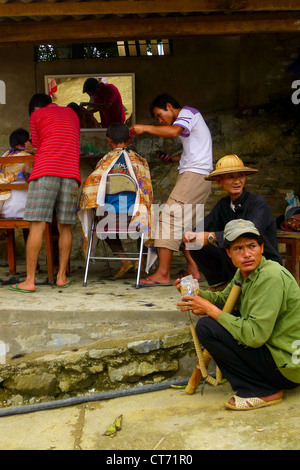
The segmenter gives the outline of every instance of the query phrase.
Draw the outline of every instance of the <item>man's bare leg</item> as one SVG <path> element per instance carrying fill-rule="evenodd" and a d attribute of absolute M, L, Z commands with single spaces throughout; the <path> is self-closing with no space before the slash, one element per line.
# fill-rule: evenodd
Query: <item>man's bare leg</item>
<path fill-rule="evenodd" d="M 43 235 L 45 228 L 46 223 L 41 221 L 35 221 L 30 223 L 29 233 L 26 245 L 26 262 L 27 274 L 26 278 L 23 282 L 18 284 L 18 288 L 35 291 L 35 276 L 38 259 L 42 244 L 43 239 Z"/>
<path fill-rule="evenodd" d="M 59 251 L 59 267 L 57 275 L 56 284 L 59 286 L 64 286 L 70 282 L 66 275 L 69 260 L 72 244 L 72 238 L 71 225 L 58 223 L 57 225 L 59 233 L 59 239 L 58 243 Z"/>
<path fill-rule="evenodd" d="M 182 251 L 186 259 L 187 263 L 187 271 L 188 275 L 192 275 L 194 279 L 198 279 L 199 280 L 201 279 L 201 275 L 199 271 L 198 267 L 196 263 L 193 259 L 190 253 L 190 251 L 184 248 L 183 247 Z"/>
<path fill-rule="evenodd" d="M 146 279 L 141 279 L 141 284 L 151 284 L 151 280 L 157 283 L 165 283 L 167 284 L 171 282 L 170 272 L 171 270 L 171 264 L 173 255 L 173 251 L 169 249 L 165 248 L 159 248 L 159 266 L 157 271 L 151 275 Z"/>

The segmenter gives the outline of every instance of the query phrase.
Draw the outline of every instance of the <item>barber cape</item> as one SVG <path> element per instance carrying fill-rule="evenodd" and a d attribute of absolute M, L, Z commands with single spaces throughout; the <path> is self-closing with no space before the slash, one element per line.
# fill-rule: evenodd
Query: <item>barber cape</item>
<path fill-rule="evenodd" d="M 138 228 L 144 232 L 147 246 L 151 244 L 151 207 L 153 200 L 152 186 L 149 167 L 146 160 L 131 150 L 119 148 L 109 152 L 98 162 L 94 171 L 87 178 L 83 183 L 79 200 L 78 212 L 77 214 L 82 226 L 82 239 L 84 256 L 86 256 L 89 233 L 94 216 L 98 207 L 105 206 L 105 197 L 107 176 L 123 152 L 129 174 L 134 179 L 137 184 L 138 189 L 133 210 L 133 215 L 129 227 L 132 228 Z"/>
<path fill-rule="evenodd" d="M 11 149 L 0 157 L 0 183 L 3 184 L 19 182 L 27 182 L 33 167 L 33 164 L 25 163 L 17 163 L 1 164 L 1 157 L 28 156 L 33 156 L 30 153 L 22 149 Z M 11 190 L 0 190 L 0 201 L 8 200 L 11 196 Z"/>

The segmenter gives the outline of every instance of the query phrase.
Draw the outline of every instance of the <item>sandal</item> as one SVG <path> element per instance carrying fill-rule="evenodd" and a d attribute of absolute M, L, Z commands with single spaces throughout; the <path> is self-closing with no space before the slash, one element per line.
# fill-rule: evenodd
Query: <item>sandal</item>
<path fill-rule="evenodd" d="M 236 395 L 233 395 L 228 401 L 224 403 L 225 407 L 225 408 L 235 410 L 251 410 L 259 408 L 264 407 L 275 405 L 281 402 L 282 402 L 282 398 L 266 401 L 258 397 L 243 398 Z M 231 398 L 235 400 L 234 404 L 230 403 Z"/>
<path fill-rule="evenodd" d="M 125 262 L 127 263 L 123 263 L 120 269 L 116 275 L 115 274 L 114 279 L 120 279 L 124 278 L 126 274 L 134 269 L 134 264 L 131 262 Z"/>

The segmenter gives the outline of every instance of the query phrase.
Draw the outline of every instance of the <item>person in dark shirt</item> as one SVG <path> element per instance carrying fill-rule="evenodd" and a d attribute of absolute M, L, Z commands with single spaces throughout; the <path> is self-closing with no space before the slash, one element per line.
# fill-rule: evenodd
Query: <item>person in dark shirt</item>
<path fill-rule="evenodd" d="M 83 93 L 87 93 L 92 101 L 80 102 L 80 107 L 85 107 L 87 111 L 93 114 L 99 111 L 101 120 L 101 128 L 107 128 L 112 124 L 121 122 L 124 123 L 126 118 L 124 107 L 122 101 L 121 95 L 117 87 L 111 83 L 98 82 L 96 78 L 90 77 L 84 82 L 83 89 Z"/>
<path fill-rule="evenodd" d="M 208 282 L 209 286 L 216 286 L 221 285 L 231 280 L 236 270 L 226 252 L 224 248 L 223 233 L 225 225 L 230 221 L 236 219 L 244 219 L 252 221 L 264 238 L 264 256 L 281 264 L 282 260 L 278 251 L 276 222 L 264 197 L 258 194 L 249 192 L 244 189 L 247 175 L 255 173 L 257 169 L 245 167 L 243 162 L 237 155 L 226 155 L 216 163 L 216 169 L 209 174 L 206 179 L 216 181 L 219 187 L 223 188 L 228 195 L 217 202 L 210 213 L 204 219 L 203 232 L 186 232 L 183 237 L 183 241 L 190 250 L 190 255 Z"/>

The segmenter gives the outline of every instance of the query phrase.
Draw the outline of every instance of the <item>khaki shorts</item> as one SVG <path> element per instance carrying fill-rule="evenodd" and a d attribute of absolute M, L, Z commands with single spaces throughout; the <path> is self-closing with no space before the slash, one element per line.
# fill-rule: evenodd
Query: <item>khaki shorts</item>
<path fill-rule="evenodd" d="M 185 172 L 178 176 L 176 184 L 169 197 L 164 208 L 159 216 L 159 220 L 154 235 L 154 246 L 158 248 L 166 248 L 175 251 L 179 251 L 182 241 L 182 237 L 185 232 L 194 229 L 200 222 L 199 215 L 203 221 L 204 211 L 204 205 L 211 191 L 211 182 L 204 180 L 205 175 L 191 172 Z"/>
<path fill-rule="evenodd" d="M 78 195 L 78 184 L 76 180 L 72 178 L 64 178 L 52 176 L 44 176 L 29 182 L 28 194 L 26 204 L 24 215 L 24 220 L 31 221 L 39 221 L 52 222 L 54 209 L 55 209 L 56 217 L 58 222 L 64 224 L 75 224 L 77 219 L 76 218 Z"/>

